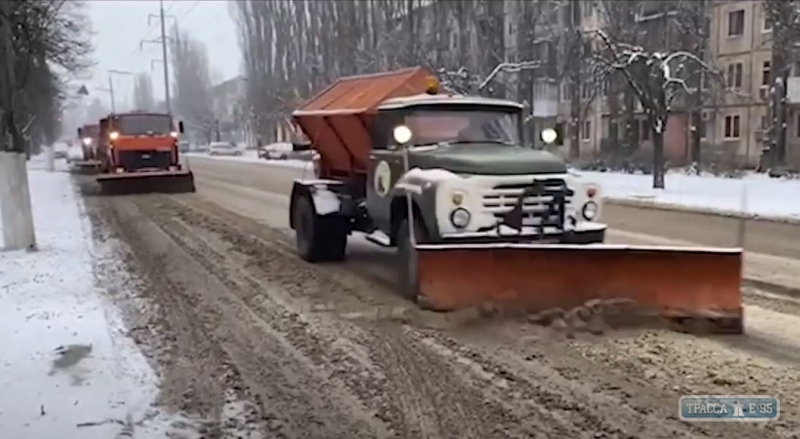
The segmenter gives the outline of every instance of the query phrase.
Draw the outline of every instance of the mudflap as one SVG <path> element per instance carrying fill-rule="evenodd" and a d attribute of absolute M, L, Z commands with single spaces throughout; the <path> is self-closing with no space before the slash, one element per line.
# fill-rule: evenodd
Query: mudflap
<path fill-rule="evenodd" d="M 460 244 L 456 245 L 417 245 L 419 291 L 428 309 L 447 311 L 490 304 L 505 309 L 534 313 L 557 309 L 566 310 L 591 304 L 627 301 L 665 319 L 676 329 L 688 332 L 743 333 L 743 312 L 741 296 L 742 249 L 698 248 L 677 248 L 605 245 Z"/>
<path fill-rule="evenodd" d="M 125 195 L 151 193 L 191 193 L 196 191 L 193 175 L 190 171 L 161 171 L 159 172 L 124 173 L 116 174 L 106 174 L 98 176 L 97 179 L 103 195 Z"/>

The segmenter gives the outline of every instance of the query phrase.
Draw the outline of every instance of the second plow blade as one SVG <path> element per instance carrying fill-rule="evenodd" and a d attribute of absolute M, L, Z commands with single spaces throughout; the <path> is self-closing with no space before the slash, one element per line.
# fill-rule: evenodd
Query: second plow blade
<path fill-rule="evenodd" d="M 607 245 L 585 246 L 571 245 L 489 244 L 485 245 L 417 245 L 419 290 L 428 308 L 444 311 L 491 304 L 507 309 L 535 312 L 558 308 L 570 309 L 594 300 L 607 301 L 629 300 L 634 306 L 656 311 L 660 316 L 681 324 L 681 328 L 692 332 L 699 331 L 697 324 L 702 324 L 704 332 L 727 333 L 743 333 L 741 294 L 742 249 L 677 248 Z"/>
<path fill-rule="evenodd" d="M 152 193 L 187 193 L 196 192 L 193 175 L 190 171 L 158 171 L 156 172 L 146 172 L 111 174 L 105 174 L 97 176 L 97 181 L 101 188 L 101 193 L 105 195 L 126 195 Z"/>

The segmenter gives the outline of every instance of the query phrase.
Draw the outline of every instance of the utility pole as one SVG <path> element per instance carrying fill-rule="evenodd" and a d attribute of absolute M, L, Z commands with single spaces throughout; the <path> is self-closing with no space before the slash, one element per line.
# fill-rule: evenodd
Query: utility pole
<path fill-rule="evenodd" d="M 108 77 L 109 89 L 111 106 L 112 108 L 112 113 L 116 113 L 115 101 L 112 75 L 109 71 Z"/>
<path fill-rule="evenodd" d="M 169 86 L 169 65 L 167 55 L 167 39 L 165 25 L 165 14 L 163 0 L 160 0 L 160 17 L 161 37 L 163 64 L 165 95 L 165 102 L 167 113 L 171 115 L 170 89 Z"/>
<path fill-rule="evenodd" d="M 163 0 L 159 1 L 160 10 L 158 15 L 154 14 L 148 15 L 148 25 L 150 25 L 152 17 L 160 20 L 161 38 L 153 40 L 140 40 L 140 50 L 143 50 L 144 43 L 160 43 L 162 47 L 162 59 L 164 70 L 164 74 L 165 104 L 167 113 L 171 114 L 171 102 L 169 80 L 169 63 L 167 55 L 168 53 L 167 45 L 169 38 L 166 34 L 166 19 L 170 18 L 174 20 L 174 24 L 177 32 L 178 19 L 175 16 L 167 15 L 164 9 Z M 151 61 L 151 71 L 155 62 Z M 176 39 L 174 42 L 176 44 L 180 43 Z"/>

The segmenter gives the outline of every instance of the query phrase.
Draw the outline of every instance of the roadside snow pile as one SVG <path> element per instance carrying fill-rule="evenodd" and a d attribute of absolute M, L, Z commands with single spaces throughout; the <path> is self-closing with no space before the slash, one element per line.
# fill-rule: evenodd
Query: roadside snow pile
<path fill-rule="evenodd" d="M 67 172 L 44 172 L 44 160 L 38 157 L 29 164 L 29 175 L 39 252 L 0 252 L 0 333 L 4 342 L 0 354 L 0 393 L 9 397 L 0 398 L 0 429 L 5 437 L 58 437 L 111 438 L 122 430 L 129 419 L 141 421 L 157 393 L 155 376 L 134 344 L 123 336 L 119 317 L 94 284 L 91 231 Z M 151 430 L 138 425 L 136 429 Z"/>
<path fill-rule="evenodd" d="M 241 156 L 213 156 L 203 153 L 184 153 L 183 155 L 187 157 L 193 157 L 218 160 L 235 161 L 239 162 L 256 163 L 269 166 L 284 167 L 303 169 L 311 167 L 311 163 L 307 161 L 289 159 L 287 160 L 269 160 L 258 157 L 257 151 L 249 150 L 245 150 Z"/>
<path fill-rule="evenodd" d="M 652 176 L 628 174 L 579 171 L 577 173 L 601 185 L 606 197 L 610 199 L 632 201 L 672 207 L 680 207 L 695 210 L 734 215 L 746 214 L 764 218 L 779 218 L 800 219 L 800 181 L 773 179 L 761 174 L 750 174 L 740 179 L 733 179 L 705 176 L 695 176 L 672 173 L 667 174 L 664 191 L 652 189 Z M 742 210 L 742 193 L 745 192 L 746 204 Z"/>

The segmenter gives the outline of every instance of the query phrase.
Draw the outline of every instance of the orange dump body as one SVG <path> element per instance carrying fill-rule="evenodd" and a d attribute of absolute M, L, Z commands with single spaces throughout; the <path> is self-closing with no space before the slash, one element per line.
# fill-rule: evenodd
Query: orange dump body
<path fill-rule="evenodd" d="M 310 140 L 313 149 L 320 153 L 320 177 L 327 178 L 347 177 L 357 173 L 366 173 L 371 144 L 369 125 L 377 107 L 385 100 L 398 97 L 411 96 L 425 92 L 428 78 L 432 75 L 425 69 L 418 67 L 384 73 L 354 76 L 342 78 L 306 102 L 292 114 L 294 121 Z"/>

